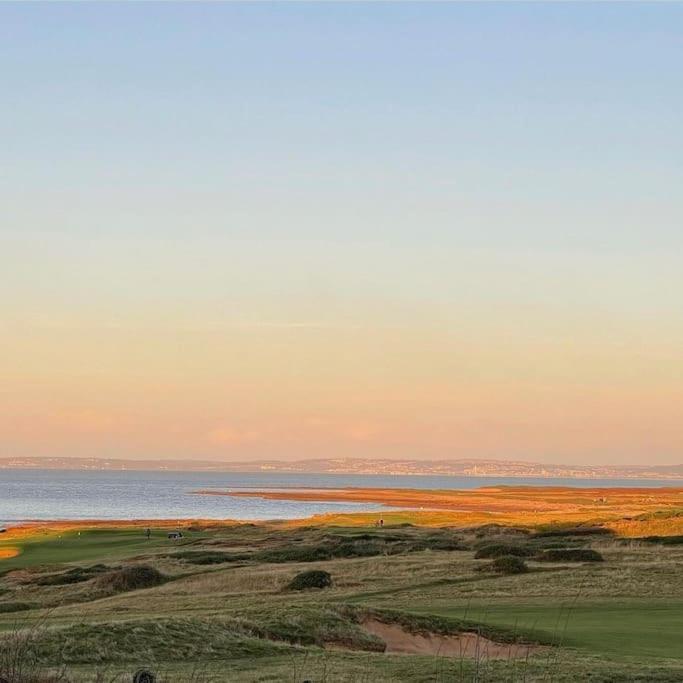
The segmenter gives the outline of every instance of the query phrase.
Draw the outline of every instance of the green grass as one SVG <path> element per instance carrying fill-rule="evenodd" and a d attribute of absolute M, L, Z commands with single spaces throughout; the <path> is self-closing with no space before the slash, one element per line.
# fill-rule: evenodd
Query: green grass
<path fill-rule="evenodd" d="M 537 633 L 541 636 L 558 640 L 565 645 L 627 659 L 671 658 L 683 662 L 683 599 L 671 600 L 577 602 L 558 605 L 539 600 L 509 604 L 493 603 L 478 603 L 453 607 L 432 605 L 425 610 L 432 614 L 483 621 L 487 623 Z"/>
<path fill-rule="evenodd" d="M 145 537 L 143 529 L 94 529 L 79 532 L 71 531 L 59 534 L 51 534 L 45 538 L 35 537 L 25 540 L 0 542 L 0 547 L 18 547 L 22 552 L 15 557 L 0 561 L 0 572 L 33 566 L 83 562 L 98 560 L 116 560 L 162 548 L 167 550 L 171 547 L 177 547 L 205 537 L 205 533 L 189 533 L 181 542 L 171 542 L 166 537 L 166 531 L 156 531 L 149 540 Z"/>
<path fill-rule="evenodd" d="M 208 528 L 190 533 L 179 543 L 168 541 L 164 530 L 147 540 L 142 529 L 102 529 L 39 537 L 23 542 L 20 556 L 0 561 L 0 632 L 39 625 L 40 659 L 47 666 L 67 662 L 76 680 L 93 681 L 94 666 L 120 667 L 127 677 L 133 665 L 149 663 L 158 671 L 171 672 L 170 682 L 190 681 L 187 672 L 196 666 L 206 667 L 216 681 L 300 681 L 307 680 L 425 683 L 448 681 L 605 681 L 683 681 L 683 547 L 646 543 L 624 544 L 603 534 L 585 534 L 581 544 L 603 553 L 605 562 L 578 564 L 529 561 L 529 572 L 511 577 L 476 571 L 484 562 L 474 558 L 476 549 L 487 543 L 511 542 L 498 527 L 475 530 L 314 526 L 294 529 L 276 524 Z M 409 632 L 432 633 L 478 632 L 502 643 L 521 639 L 542 644 L 563 643 L 533 656 L 529 662 L 460 662 L 432 656 L 377 654 L 384 645 L 361 627 L 364 615 L 399 624 Z M 100 589 L 104 569 L 126 567 L 131 562 L 155 567 L 167 579 L 161 585 L 115 594 Z M 332 585 L 323 591 L 286 591 L 296 573 L 322 569 L 332 575 Z M 536 538 L 527 533 L 514 541 L 532 546 L 573 541 L 570 536 Z M 331 645 L 354 648 L 354 652 L 325 649 Z M 236 555 L 240 562 L 221 562 Z"/>

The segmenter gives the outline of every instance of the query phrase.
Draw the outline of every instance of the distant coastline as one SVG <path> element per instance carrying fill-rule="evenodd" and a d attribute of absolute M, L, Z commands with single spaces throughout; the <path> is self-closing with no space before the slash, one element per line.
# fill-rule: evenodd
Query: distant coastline
<path fill-rule="evenodd" d="M 233 462 L 159 459 L 155 460 L 67 457 L 16 457 L 0 459 L 0 469 L 43 469 L 89 471 L 159 471 L 182 472 L 342 474 L 408 476 L 434 476 L 535 478 L 546 479 L 564 478 L 585 480 L 598 479 L 645 479 L 678 481 L 683 479 L 683 464 L 654 466 L 584 465 L 551 464 L 521 461 L 485 459 L 461 459 L 415 460 L 354 458 L 305 459 L 294 461 L 265 460 L 248 462 L 242 461 Z"/>

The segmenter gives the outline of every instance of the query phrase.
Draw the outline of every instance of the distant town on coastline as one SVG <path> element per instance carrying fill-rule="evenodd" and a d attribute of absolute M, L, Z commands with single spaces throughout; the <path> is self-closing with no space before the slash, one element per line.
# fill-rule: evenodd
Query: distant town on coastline
<path fill-rule="evenodd" d="M 568 465 L 492 459 L 453 459 L 427 460 L 403 459 L 334 458 L 306 459 L 294 461 L 267 460 L 244 462 L 174 460 L 170 459 L 146 460 L 70 457 L 16 457 L 0 459 L 0 469 L 47 469 L 113 471 L 129 470 L 144 471 L 250 472 L 351 474 L 366 475 L 442 475 L 484 477 L 594 478 L 655 479 L 683 479 L 683 464 L 660 466 L 577 465 Z"/>

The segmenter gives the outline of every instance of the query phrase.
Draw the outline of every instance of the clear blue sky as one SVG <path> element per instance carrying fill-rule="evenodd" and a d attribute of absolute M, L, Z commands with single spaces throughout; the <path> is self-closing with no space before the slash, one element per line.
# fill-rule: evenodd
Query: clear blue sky
<path fill-rule="evenodd" d="M 676 3 L 486 3 L 20 4 L 0 4 L 0 201 L 0 308 L 6 408 L 0 444 L 8 453 L 66 453 L 240 457 L 247 451 L 262 455 L 489 455 L 585 461 L 680 461 L 683 429 L 671 406 L 680 398 L 683 369 L 675 350 L 682 342 L 683 5 Z M 279 395 L 264 400 L 262 387 L 278 386 Z M 353 393 L 360 386 L 375 399 L 362 402 Z M 180 426 L 173 438 L 164 432 L 169 422 Z"/>

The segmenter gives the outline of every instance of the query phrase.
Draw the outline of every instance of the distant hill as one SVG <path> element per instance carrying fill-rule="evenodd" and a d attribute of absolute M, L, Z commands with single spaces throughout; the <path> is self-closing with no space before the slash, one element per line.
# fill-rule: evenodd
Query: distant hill
<path fill-rule="evenodd" d="M 590 466 L 545 464 L 532 462 L 485 459 L 461 459 L 415 460 L 351 458 L 328 458 L 287 461 L 270 460 L 243 462 L 233 462 L 182 460 L 142 460 L 99 458 L 60 458 L 19 457 L 0 459 L 0 469 L 45 469 L 119 471 L 124 470 L 147 471 L 251 472 L 280 472 L 413 475 L 492 476 L 519 477 L 580 478 L 683 479 L 683 465 L 641 466 L 595 465 Z"/>

